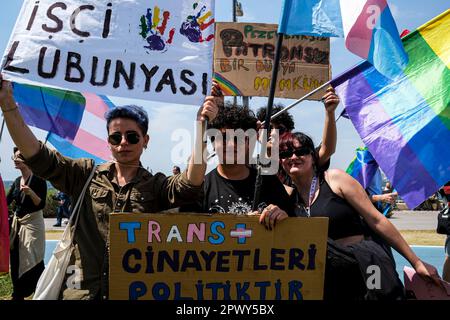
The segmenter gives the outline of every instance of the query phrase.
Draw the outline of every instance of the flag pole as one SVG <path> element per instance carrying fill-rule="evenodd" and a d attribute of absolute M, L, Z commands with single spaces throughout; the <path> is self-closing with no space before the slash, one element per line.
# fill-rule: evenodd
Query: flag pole
<path fill-rule="evenodd" d="M 5 121 L 4 116 L 3 118 L 0 131 L 0 144 L 2 139 L 5 123 Z M 0 158 L 0 163 L 1 161 L 1 156 Z"/>
<path fill-rule="evenodd" d="M 306 94 L 300 98 L 290 105 L 284 108 L 275 114 L 270 117 L 270 121 L 278 117 L 292 108 L 296 106 L 301 102 L 305 100 L 314 94 L 325 88 L 333 83 L 335 84 L 339 84 L 339 81 L 341 77 L 346 76 L 346 75 L 365 63 L 365 61 L 361 61 L 355 65 L 340 74 L 333 79 L 330 80 L 320 86 L 312 91 Z M 208 156 L 207 160 L 209 160 L 214 157 L 216 154 L 215 152 Z M 265 121 L 260 124 L 265 125 L 266 121 L 265 119 Z M 266 113 L 266 117 L 267 119 L 267 115 Z"/>
<path fill-rule="evenodd" d="M 314 94 L 330 85 L 332 81 L 336 81 L 336 79 L 333 79 L 328 81 L 312 91 L 303 96 L 290 105 L 284 108 L 270 117 L 269 121 L 274 119 L 278 117 L 282 114 L 286 112 L 308 98 Z M 266 120 L 261 124 L 265 125 L 266 121 L 268 121 L 266 116 Z"/>
<path fill-rule="evenodd" d="M 275 114 L 270 117 L 270 121 L 278 117 L 300 103 L 316 93 L 322 90 L 327 87 L 333 83 L 336 85 L 340 85 L 341 78 L 345 79 L 344 75 L 345 76 L 357 69 L 359 67 L 363 65 L 363 64 L 367 62 L 363 60 L 350 68 L 339 74 L 334 78 L 326 82 L 317 88 L 306 94 L 300 98 L 290 105 L 284 108 Z M 267 114 L 266 116 L 266 122 L 267 120 Z M 261 123 L 265 125 L 265 122 Z"/>
<path fill-rule="evenodd" d="M 301 102 L 302 102 L 314 94 L 330 85 L 332 81 L 337 81 L 334 79 L 328 81 L 319 87 L 315 89 L 307 94 L 303 96 L 290 105 L 284 108 L 270 117 L 269 122 L 269 126 L 270 124 L 270 120 L 272 120 L 278 117 L 292 108 L 296 106 Z M 214 157 L 217 153 L 211 153 L 213 154 L 209 155 L 207 160 L 209 160 Z M 267 120 L 266 120 L 260 124 L 265 126 Z M 266 119 L 267 119 L 267 112 L 266 114 Z"/>
<path fill-rule="evenodd" d="M 0 132 L 0 142 L 1 142 L 3 134 L 5 122 L 5 119 L 3 118 L 1 127 Z"/>
<path fill-rule="evenodd" d="M 266 115 L 264 123 L 264 128 L 262 138 L 262 146 L 261 150 L 263 153 L 266 149 L 267 144 L 269 135 L 268 132 L 270 128 L 270 122 L 274 99 L 277 82 L 277 77 L 279 68 L 279 64 L 282 46 L 284 35 L 283 33 L 277 33 L 277 40 L 274 60 L 268 100 L 268 103 L 266 111 Z M 260 155 L 258 155 L 257 166 L 257 175 L 255 185 L 255 190 L 252 207 L 252 210 L 257 211 L 260 200 L 262 185 L 262 176 L 261 174 L 262 166 L 260 162 Z"/>

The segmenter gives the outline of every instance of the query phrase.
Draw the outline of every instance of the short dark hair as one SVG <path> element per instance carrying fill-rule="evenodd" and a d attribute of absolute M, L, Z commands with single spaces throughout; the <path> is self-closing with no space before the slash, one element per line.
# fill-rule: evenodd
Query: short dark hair
<path fill-rule="evenodd" d="M 134 120 L 138 125 L 142 131 L 144 135 L 147 134 L 148 128 L 148 123 L 149 121 L 147 112 L 141 107 L 136 105 L 126 105 L 122 106 L 118 106 L 112 109 L 108 110 L 105 114 L 105 118 L 107 122 L 107 130 L 109 130 L 109 125 L 112 120 L 118 118 L 124 118 Z"/>
<path fill-rule="evenodd" d="M 173 169 L 175 169 L 179 171 L 181 170 L 179 166 L 173 166 Z"/>
<path fill-rule="evenodd" d="M 219 129 L 219 130 L 224 128 L 229 129 L 241 129 L 245 131 L 249 129 L 253 129 L 256 130 L 257 126 L 257 119 L 253 111 L 246 107 L 240 105 L 236 105 L 227 101 L 222 109 L 221 108 L 216 118 L 212 121 L 208 123 L 208 129 Z"/>
<path fill-rule="evenodd" d="M 15 146 L 14 148 L 13 146 L 13 154 L 15 154 L 18 150 L 19 152 L 19 148 Z"/>
<path fill-rule="evenodd" d="M 287 112 L 284 112 L 271 121 L 271 123 L 275 125 L 275 126 L 282 125 L 289 131 L 290 131 L 294 130 L 295 126 L 294 120 L 292 115 Z M 267 108 L 266 107 L 262 107 L 258 109 L 257 116 L 258 120 L 262 122 L 265 121 Z M 272 109 L 271 116 L 285 108 L 282 104 L 275 104 Z"/>

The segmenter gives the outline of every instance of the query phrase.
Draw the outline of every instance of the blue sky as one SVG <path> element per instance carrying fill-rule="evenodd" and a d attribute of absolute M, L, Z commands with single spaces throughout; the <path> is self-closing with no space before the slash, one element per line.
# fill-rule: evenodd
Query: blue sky
<path fill-rule="evenodd" d="M 142 157 L 143 164 L 154 172 L 162 172 L 169 175 L 174 164 L 184 167 L 184 163 L 171 163 L 171 154 L 174 148 L 180 141 L 180 137 L 172 137 L 174 130 L 180 129 L 188 130 L 193 136 L 195 114 L 199 106 L 178 105 L 138 100 L 112 99 L 117 104 L 133 103 L 143 105 L 150 115 L 150 134 L 151 138 L 149 147 Z M 421 1 L 417 0 L 390 0 L 389 4 L 400 32 L 405 29 L 413 30 L 449 8 L 446 0 Z M 297 129 L 311 135 L 316 144 L 321 141 L 324 116 L 324 109 L 322 104 L 318 102 L 303 102 L 290 111 L 294 117 Z M 355 149 L 363 144 L 349 120 L 343 119 L 337 123 L 338 133 L 337 151 L 332 158 L 331 167 L 345 169 L 353 158 Z M 241 0 L 244 16 L 237 19 L 241 22 L 277 23 L 281 9 L 281 0 Z M 23 2 L 22 0 L 2 1 L 2 10 L 0 10 L 0 51 L 3 52 L 6 46 Z M 336 75 L 346 70 L 358 62 L 360 59 L 345 49 L 343 39 L 334 38 L 331 42 L 331 57 L 332 73 Z M 5 128 L 0 145 L 0 172 L 4 180 L 12 180 L 20 173 L 14 169 L 10 156 L 13 146 L 10 136 Z M 232 0 L 217 0 L 216 5 L 216 21 L 232 21 Z M 266 104 L 267 98 L 252 98 L 249 103 L 254 110 Z M 39 139 L 44 140 L 47 133 L 37 129 L 32 129 Z M 295 100 L 278 99 L 274 101 L 288 105 Z M 208 171 L 215 166 L 213 162 L 208 165 Z M 335 114 L 339 114 L 342 109 L 341 104 Z M 188 155 L 181 155 L 180 158 L 186 159 Z"/>

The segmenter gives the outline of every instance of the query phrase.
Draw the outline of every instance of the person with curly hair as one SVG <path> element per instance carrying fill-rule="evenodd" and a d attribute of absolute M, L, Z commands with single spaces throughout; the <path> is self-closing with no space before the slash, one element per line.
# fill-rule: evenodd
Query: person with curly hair
<path fill-rule="evenodd" d="M 216 118 L 208 124 L 208 134 L 220 163 L 205 177 L 203 201 L 195 211 L 214 213 L 229 213 L 237 215 L 244 215 L 252 212 L 252 205 L 255 189 L 257 170 L 250 165 L 252 152 L 256 143 L 257 133 L 257 119 L 253 111 L 248 108 L 227 102 L 219 112 Z M 283 209 L 289 211 L 293 210 L 286 191 L 275 175 L 264 175 L 260 203 L 258 203 L 258 210 L 260 214 L 269 204 L 274 204 Z"/>

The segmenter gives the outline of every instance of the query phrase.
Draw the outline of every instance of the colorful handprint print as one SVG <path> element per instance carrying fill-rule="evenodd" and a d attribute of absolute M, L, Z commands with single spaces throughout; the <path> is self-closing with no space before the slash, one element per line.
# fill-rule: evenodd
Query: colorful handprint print
<path fill-rule="evenodd" d="M 164 35 L 166 31 L 168 21 L 170 17 L 170 12 L 164 11 L 162 15 L 163 16 L 162 23 L 161 20 L 160 13 L 161 11 L 159 7 L 155 6 L 153 10 L 147 9 L 146 15 L 142 15 L 140 21 L 141 22 L 140 27 L 141 31 L 140 34 L 146 41 L 148 45 L 143 47 L 152 51 L 166 51 L 166 44 L 172 44 L 173 38 L 175 32 L 175 28 L 170 29 L 168 39 L 164 41 Z"/>
<path fill-rule="evenodd" d="M 203 6 L 197 14 L 188 16 L 185 22 L 183 22 L 180 31 L 181 34 L 188 38 L 189 41 L 195 43 L 206 41 L 210 41 L 214 38 L 214 34 L 208 35 L 204 40 L 202 32 L 209 27 L 215 22 L 214 18 L 210 19 L 208 22 L 204 22 L 213 15 L 211 11 L 209 11 L 204 14 L 207 6 Z M 193 5 L 194 11 L 198 6 L 198 2 Z"/>

